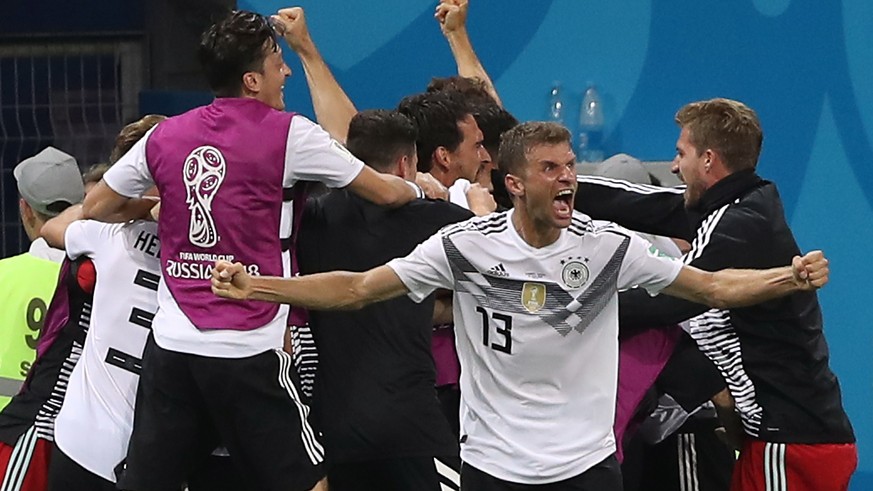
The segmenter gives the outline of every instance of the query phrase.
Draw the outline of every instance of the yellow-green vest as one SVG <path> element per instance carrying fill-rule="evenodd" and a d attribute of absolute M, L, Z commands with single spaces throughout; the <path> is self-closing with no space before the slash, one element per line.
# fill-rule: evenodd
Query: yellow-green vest
<path fill-rule="evenodd" d="M 37 345 L 46 313 L 56 287 L 60 268 L 60 264 L 25 253 L 15 256 L 0 260 L 0 411 L 16 393 L 17 394 L 35 358 Z"/>

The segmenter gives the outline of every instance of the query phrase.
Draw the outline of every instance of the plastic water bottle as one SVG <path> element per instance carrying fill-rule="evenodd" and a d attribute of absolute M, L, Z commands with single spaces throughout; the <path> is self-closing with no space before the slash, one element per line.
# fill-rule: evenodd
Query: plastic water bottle
<path fill-rule="evenodd" d="M 602 103 L 598 92 L 594 84 L 590 84 L 584 93 L 580 113 L 577 147 L 577 160 L 589 162 L 600 162 L 604 160 L 603 141 L 604 120 Z"/>
<path fill-rule="evenodd" d="M 547 117 L 547 121 L 563 124 L 565 115 L 565 105 L 561 83 L 556 81 L 553 85 L 550 91 L 549 102 Z"/>

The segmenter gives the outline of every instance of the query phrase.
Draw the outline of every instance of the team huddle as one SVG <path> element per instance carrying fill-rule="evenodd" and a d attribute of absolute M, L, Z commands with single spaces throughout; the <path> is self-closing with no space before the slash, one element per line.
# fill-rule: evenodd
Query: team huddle
<path fill-rule="evenodd" d="M 216 99 L 210 104 L 173 117 L 148 116 L 122 129 L 109 167 L 64 199 L 65 210 L 47 210 L 38 236 L 65 254 L 32 367 L 20 393 L 0 412 L 1 490 L 398 490 L 632 490 L 630 441 L 646 433 L 646 393 L 669 397 L 688 418 L 707 407 L 717 413 L 724 442 L 709 428 L 704 432 L 727 458 L 711 484 L 695 469 L 638 489 L 845 490 L 857 464 L 854 434 L 841 402 L 839 383 L 830 368 L 816 291 L 828 281 L 828 262 L 820 250 L 802 254 L 787 225 L 775 186 L 754 173 L 764 136 L 755 112 L 738 101 L 719 99 L 689 103 L 675 114 L 680 131 L 673 169 L 686 186 L 670 188 L 578 174 L 569 130 L 556 122 L 519 122 L 506 110 L 466 36 L 466 0 L 442 0 L 434 14 L 458 64 L 458 76 L 434 80 L 425 92 L 403 98 L 395 109 L 357 111 L 320 56 L 298 7 L 271 16 L 235 11 L 203 33 L 197 54 Z M 54 172 L 77 167 L 72 157 L 50 148 L 18 165 L 15 174 L 24 202 L 41 193 Z M 291 73 L 283 58 L 280 37 L 302 59 L 318 123 L 285 109 L 283 83 Z M 645 355 L 659 361 L 633 365 Z"/>

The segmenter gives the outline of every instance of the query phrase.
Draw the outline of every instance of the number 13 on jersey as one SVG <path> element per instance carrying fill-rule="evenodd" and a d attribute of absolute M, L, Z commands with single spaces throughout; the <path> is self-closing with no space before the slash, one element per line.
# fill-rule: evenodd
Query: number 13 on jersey
<path fill-rule="evenodd" d="M 502 313 L 494 312 L 489 315 L 488 311 L 481 306 L 477 306 L 476 311 L 480 313 L 482 317 L 482 337 L 484 345 L 494 350 L 508 354 L 512 354 L 512 339 L 511 335 L 512 325 L 512 317 Z"/>

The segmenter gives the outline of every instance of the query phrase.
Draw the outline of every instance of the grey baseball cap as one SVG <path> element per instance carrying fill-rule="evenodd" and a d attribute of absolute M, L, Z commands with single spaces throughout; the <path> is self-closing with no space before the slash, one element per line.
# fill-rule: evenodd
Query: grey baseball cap
<path fill-rule="evenodd" d="M 24 160 L 15 167 L 13 173 L 20 194 L 34 210 L 48 216 L 55 216 L 66 207 L 60 204 L 71 205 L 81 203 L 84 198 L 84 187 L 80 171 L 77 162 L 74 157 L 53 147 L 49 146 L 34 156 Z"/>
<path fill-rule="evenodd" d="M 652 177 L 640 160 L 626 154 L 617 154 L 596 165 L 592 173 L 592 175 L 624 180 L 632 183 L 645 184 L 653 184 Z"/>

